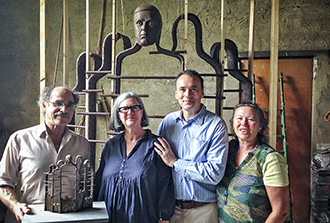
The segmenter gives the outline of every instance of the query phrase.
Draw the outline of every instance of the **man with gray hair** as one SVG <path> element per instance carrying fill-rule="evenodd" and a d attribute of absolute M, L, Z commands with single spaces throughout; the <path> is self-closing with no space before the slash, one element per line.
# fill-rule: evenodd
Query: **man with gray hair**
<path fill-rule="evenodd" d="M 11 135 L 7 143 L 0 165 L 0 199 L 14 215 L 17 221 L 21 222 L 25 214 L 30 213 L 29 204 L 37 204 L 44 203 L 45 197 L 43 177 L 44 179 L 44 172 L 48 172 L 50 164 L 55 164 L 60 160 L 65 160 L 65 157 L 70 154 L 73 158 L 80 154 L 83 159 L 90 159 L 89 142 L 82 136 L 70 130 L 67 125 L 71 120 L 73 116 L 75 107 L 79 100 L 78 96 L 67 87 L 63 86 L 54 87 L 52 86 L 44 89 L 43 93 L 41 94 L 38 102 L 42 109 L 45 119 L 41 124 L 25 129 L 19 130 Z M 20 202 L 14 188 L 19 185 L 18 189 L 22 194 Z M 10 222 L 16 221 L 12 218 Z"/>

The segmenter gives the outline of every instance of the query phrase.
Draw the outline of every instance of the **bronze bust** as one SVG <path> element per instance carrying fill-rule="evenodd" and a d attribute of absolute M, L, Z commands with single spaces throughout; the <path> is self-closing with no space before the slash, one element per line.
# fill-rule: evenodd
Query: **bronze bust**
<path fill-rule="evenodd" d="M 140 46 L 147 46 L 151 45 L 155 43 L 159 44 L 162 26 L 162 19 L 160 13 L 158 9 L 152 5 L 142 5 L 138 7 L 137 7 L 134 12 L 134 26 L 136 41 Z"/>

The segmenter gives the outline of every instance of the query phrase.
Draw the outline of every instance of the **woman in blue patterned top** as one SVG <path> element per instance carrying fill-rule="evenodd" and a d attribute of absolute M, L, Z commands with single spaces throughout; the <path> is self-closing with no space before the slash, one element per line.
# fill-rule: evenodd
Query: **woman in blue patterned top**
<path fill-rule="evenodd" d="M 95 197 L 98 200 L 105 201 L 109 217 L 111 223 L 163 223 L 168 222 L 174 211 L 175 203 L 173 182 L 171 174 L 171 169 L 165 165 L 160 157 L 154 150 L 154 142 L 157 141 L 157 136 L 151 133 L 149 129 L 142 128 L 149 125 L 148 117 L 141 99 L 137 94 L 131 92 L 127 92 L 118 96 L 113 107 L 110 123 L 110 129 L 123 132 L 107 141 L 102 153 L 100 166 L 95 177 L 96 184 Z"/>
<path fill-rule="evenodd" d="M 287 217 L 289 209 L 289 194 L 287 165 L 282 155 L 277 152 L 266 143 L 264 132 L 267 128 L 268 122 L 265 118 L 263 112 L 257 104 L 249 102 L 240 104 L 235 107 L 232 123 L 234 131 L 234 139 L 230 142 L 228 158 L 226 170 L 224 177 L 217 187 L 217 196 L 219 212 L 219 222 L 231 223 L 236 222 L 284 222 Z"/>

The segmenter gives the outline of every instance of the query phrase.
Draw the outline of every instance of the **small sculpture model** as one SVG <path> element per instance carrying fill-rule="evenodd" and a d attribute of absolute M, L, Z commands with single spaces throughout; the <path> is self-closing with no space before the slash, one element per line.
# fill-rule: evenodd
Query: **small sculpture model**
<path fill-rule="evenodd" d="M 44 174 L 45 190 L 45 210 L 48 211 L 61 213 L 70 212 L 74 212 L 88 208 L 92 208 L 93 202 L 93 193 L 94 175 L 94 171 L 88 159 L 83 162 L 81 155 L 76 156 L 76 163 L 72 163 L 72 156 L 67 154 L 65 162 L 61 160 L 55 165 L 50 165 L 49 172 Z"/>

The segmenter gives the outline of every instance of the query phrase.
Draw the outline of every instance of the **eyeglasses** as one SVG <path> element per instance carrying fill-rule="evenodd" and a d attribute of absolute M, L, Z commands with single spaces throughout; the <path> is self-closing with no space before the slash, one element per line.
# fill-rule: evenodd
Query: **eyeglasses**
<path fill-rule="evenodd" d="M 65 106 L 67 110 L 74 110 L 76 106 L 77 105 L 72 102 L 70 102 L 66 104 L 63 103 L 65 102 L 61 100 L 57 100 L 53 102 L 49 101 L 55 108 L 63 108 Z"/>
<path fill-rule="evenodd" d="M 126 107 L 121 107 L 117 110 L 121 113 L 127 113 L 130 109 L 132 112 L 136 112 L 142 109 L 143 108 L 139 105 L 132 105 L 134 106 Z"/>

